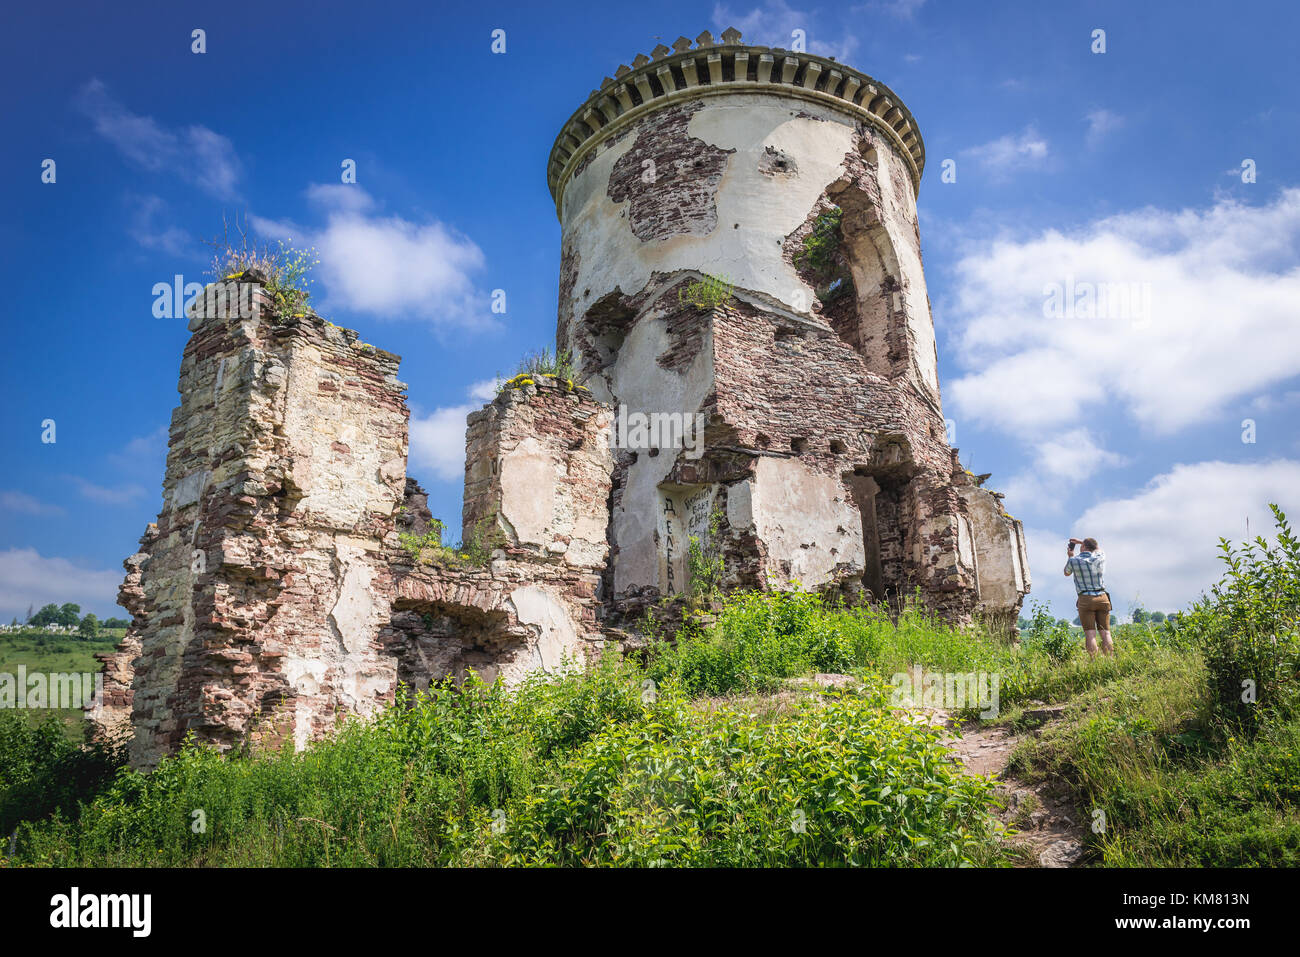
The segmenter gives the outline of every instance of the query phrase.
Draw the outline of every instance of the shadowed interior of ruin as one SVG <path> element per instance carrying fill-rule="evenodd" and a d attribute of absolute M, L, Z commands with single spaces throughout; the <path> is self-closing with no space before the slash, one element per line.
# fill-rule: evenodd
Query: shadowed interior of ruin
<path fill-rule="evenodd" d="M 477 671 L 485 682 L 490 684 L 495 679 L 499 666 L 519 652 L 528 637 L 527 630 L 511 627 L 507 615 L 501 611 L 485 611 L 471 606 L 445 602 L 399 600 L 393 603 L 391 618 L 380 639 L 396 655 L 398 680 L 414 690 L 426 690 L 432 681 L 447 675 L 463 679 L 470 669 Z"/>

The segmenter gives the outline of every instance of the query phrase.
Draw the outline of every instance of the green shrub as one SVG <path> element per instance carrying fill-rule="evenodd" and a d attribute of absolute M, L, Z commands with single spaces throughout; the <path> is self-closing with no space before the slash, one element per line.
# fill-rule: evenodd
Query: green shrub
<path fill-rule="evenodd" d="M 812 666 L 811 620 L 823 609 L 818 596 L 797 592 L 739 592 L 728 595 L 713 627 L 707 632 L 688 625 L 678 634 L 675 643 L 658 641 L 649 648 L 647 671 L 651 678 L 661 681 L 672 675 L 688 694 L 724 695 L 738 691 L 771 691 L 785 678 L 806 672 Z"/>
<path fill-rule="evenodd" d="M 967 776 L 943 759 L 937 731 L 901 721 L 887 709 L 888 687 L 875 678 L 860 696 L 840 697 L 823 706 L 805 705 L 783 720 L 770 721 L 739 707 L 699 712 L 677 698 L 647 721 L 612 725 L 584 745 L 564 766 L 560 782 L 529 799 L 511 833 L 512 849 L 505 862 L 653 866 L 945 866 L 992 862 L 991 781 Z"/>
<path fill-rule="evenodd" d="M 723 513 L 719 508 L 711 514 L 707 531 L 704 536 L 690 535 L 688 545 L 688 576 L 691 595 L 697 600 L 712 601 L 720 594 L 725 571 L 725 561 L 719 536 Z"/>
<path fill-rule="evenodd" d="M 989 782 L 967 777 L 945 761 L 935 731 L 901 722 L 887 709 L 887 687 L 877 679 L 858 695 L 764 719 L 743 710 L 697 708 L 671 679 L 647 692 L 642 673 L 626 663 L 609 662 L 584 673 L 531 678 L 515 690 L 485 686 L 474 677 L 405 699 L 370 722 L 350 721 L 335 737 L 297 753 L 226 755 L 190 743 L 147 775 L 126 769 L 76 817 L 53 815 L 18 828 L 14 862 L 54 865 L 245 866 L 369 866 L 584 863 L 649 865 L 951 864 L 994 860 Z"/>
<path fill-rule="evenodd" d="M 85 748 L 69 738 L 61 721 L 54 715 L 33 726 L 17 711 L 0 711 L 0 834 L 8 835 L 20 821 L 38 819 L 57 813 L 66 818 L 76 818 L 81 802 L 89 800 L 109 783 L 125 761 L 124 749 L 116 744 L 99 743 Z"/>
<path fill-rule="evenodd" d="M 795 265 L 806 267 L 821 275 L 828 273 L 835 265 L 838 252 L 842 239 L 841 227 L 842 211 L 839 207 L 834 207 L 817 217 L 810 232 L 804 238 L 802 248 L 795 256 Z"/>
<path fill-rule="evenodd" d="M 1289 702 L 1287 687 L 1293 685 L 1300 668 L 1300 541 L 1292 534 L 1283 511 L 1271 505 L 1278 531 L 1276 545 L 1260 537 L 1238 549 L 1221 538 L 1220 551 L 1228 572 L 1176 627 L 1187 632 L 1203 652 L 1215 707 L 1222 717 L 1248 728 L 1258 724 L 1260 708 L 1276 708 Z"/>
<path fill-rule="evenodd" d="M 1078 644 L 1068 623 L 1053 617 L 1047 607 L 1040 603 L 1036 603 L 1027 628 L 1022 635 L 1022 642 L 1032 647 L 1039 647 L 1051 661 L 1059 663 L 1066 661 L 1071 657 Z"/>
<path fill-rule="evenodd" d="M 445 545 L 442 540 L 446 527 L 445 523 L 435 518 L 431 519 L 425 533 L 419 535 L 408 532 L 398 533 L 399 546 L 417 563 L 450 566 L 466 565 L 482 567 L 489 562 L 492 550 L 490 535 L 495 522 L 494 516 L 488 516 L 477 524 L 468 541 Z"/>

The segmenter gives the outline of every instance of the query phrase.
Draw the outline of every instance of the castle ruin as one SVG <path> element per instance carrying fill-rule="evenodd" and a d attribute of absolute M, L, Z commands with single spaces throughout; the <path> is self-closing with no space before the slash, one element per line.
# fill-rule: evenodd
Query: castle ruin
<path fill-rule="evenodd" d="M 117 654 L 105 657 L 105 703 L 90 716 L 100 734 L 131 728 L 131 762 L 149 768 L 188 735 L 227 749 L 245 742 L 300 746 L 331 731 L 345 715 L 366 715 L 393 701 L 399 683 L 414 687 L 471 670 L 510 682 L 624 644 L 637 617 L 690 588 L 692 537 L 722 558 L 723 588 L 795 587 L 896 604 L 912 595 L 957 624 L 979 616 L 1009 630 L 1030 587 L 1023 528 L 949 447 L 940 400 L 935 336 L 922 266 L 916 202 L 925 156 L 917 124 L 895 93 L 871 78 L 825 57 L 743 44 L 735 30 L 660 47 L 607 77 L 559 131 L 547 173 L 562 228 L 557 348 L 572 353 L 576 380 L 519 376 L 468 421 L 462 536 L 491 548 L 487 563 L 425 562 L 399 541 L 430 527 L 422 489 L 407 475 L 407 410 L 396 358 L 314 315 L 281 316 L 256 284 L 251 317 L 194 310 L 172 422 L 162 511 L 129 560 L 120 598 L 133 622 Z"/>

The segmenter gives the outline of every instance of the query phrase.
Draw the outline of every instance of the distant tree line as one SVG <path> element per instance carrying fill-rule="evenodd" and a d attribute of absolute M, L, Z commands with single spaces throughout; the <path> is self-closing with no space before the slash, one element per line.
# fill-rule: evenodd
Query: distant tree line
<path fill-rule="evenodd" d="M 1132 623 L 1137 624 L 1147 624 L 1158 625 L 1178 618 L 1181 613 L 1175 612 L 1167 614 L 1161 611 L 1149 611 L 1138 606 L 1132 613 Z M 1029 628 L 1031 624 L 1029 619 L 1022 617 L 1017 621 L 1017 627 L 1023 631 Z M 1113 627 L 1119 623 L 1118 617 L 1113 612 L 1110 616 L 1110 623 Z M 1080 618 L 1076 615 L 1069 624 L 1077 627 L 1081 625 Z M 1062 624 L 1067 624 L 1066 618 L 1058 620 Z"/>
<path fill-rule="evenodd" d="M 61 629 L 75 629 L 82 637 L 91 638 L 97 637 L 102 629 L 126 629 L 130 623 L 126 618 L 107 618 L 101 621 L 94 613 L 86 613 L 83 617 L 79 604 L 69 602 L 61 605 L 49 603 L 33 613 L 29 607 L 25 625 L 21 625 L 16 617 L 12 620 L 11 629 L 23 627 L 35 629 L 57 627 Z"/>

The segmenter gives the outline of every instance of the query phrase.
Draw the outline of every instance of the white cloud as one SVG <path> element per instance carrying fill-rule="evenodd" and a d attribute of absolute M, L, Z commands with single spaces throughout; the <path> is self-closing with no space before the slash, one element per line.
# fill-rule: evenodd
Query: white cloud
<path fill-rule="evenodd" d="M 129 196 L 127 201 L 130 207 L 128 233 L 144 248 L 175 256 L 182 255 L 191 244 L 192 237 L 180 227 L 160 225 L 158 219 L 167 213 L 167 203 L 156 195 Z"/>
<path fill-rule="evenodd" d="M 1027 529 L 1029 560 L 1033 581 L 1030 600 L 1049 600 L 1057 615 L 1073 619 L 1074 588 L 1063 572 L 1066 540 L 1070 537 L 1096 537 L 1107 556 L 1107 584 L 1117 615 L 1124 616 L 1136 600 L 1148 609 L 1170 611 L 1186 607 L 1221 577 L 1223 568 L 1216 549 L 1220 536 L 1237 543 L 1261 534 L 1269 538 L 1274 525 L 1267 505 L 1274 503 L 1290 514 L 1300 511 L 1300 461 L 1286 459 L 1260 464 L 1215 461 L 1176 465 L 1131 496 L 1101 501 L 1084 511 L 1067 530 Z"/>
<path fill-rule="evenodd" d="M 958 154 L 972 160 L 994 180 L 1004 180 L 1017 172 L 1043 168 L 1049 156 L 1049 146 L 1031 124 L 1018 134 L 1007 134 L 986 143 L 964 149 Z"/>
<path fill-rule="evenodd" d="M 93 501 L 109 505 L 123 505 L 128 504 L 145 495 L 146 491 L 141 485 L 133 484 L 114 486 L 100 485 L 78 476 L 67 476 L 77 487 L 83 496 Z"/>
<path fill-rule="evenodd" d="M 502 381 L 496 377 L 492 379 L 483 380 L 471 386 L 468 391 L 469 396 L 482 404 L 493 400 L 498 393 Z"/>
<path fill-rule="evenodd" d="M 1089 148 L 1097 148 L 1112 133 L 1124 126 L 1124 118 L 1104 108 L 1098 108 L 1087 113 L 1085 117 L 1088 124 L 1086 135 L 1086 141 Z"/>
<path fill-rule="evenodd" d="M 1016 431 L 1027 437 L 1092 420 L 1112 401 L 1144 428 L 1163 435 L 1216 418 L 1230 401 L 1255 396 L 1300 374 L 1300 336 L 1295 335 L 1296 305 L 1300 296 L 1300 189 L 1287 189 L 1265 206 L 1247 206 L 1227 198 L 1204 210 L 1165 211 L 1150 208 L 1097 221 L 1069 234 L 1053 229 L 1025 239 L 1002 239 L 980 244 L 957 263 L 953 299 L 943 304 L 941 322 L 952 329 L 953 351 L 969 372 L 948 382 L 945 393 L 965 418 Z M 1148 290 L 1149 314 L 1144 318 L 1047 318 L 1045 304 L 1048 286 L 1081 288 L 1088 283 Z"/>
<path fill-rule="evenodd" d="M 25 493 L 13 490 L 0 490 L 0 510 L 14 513 L 41 516 L 51 516 L 64 514 L 64 510 L 61 506 L 45 503 Z"/>
<path fill-rule="evenodd" d="M 148 475 L 151 479 L 156 477 L 164 466 L 169 440 L 169 426 L 161 425 L 150 433 L 132 438 L 118 451 L 108 454 L 108 461 L 116 468 Z"/>
<path fill-rule="evenodd" d="M 466 390 L 473 402 L 449 407 L 441 407 L 424 416 L 412 414 L 409 428 L 409 450 L 410 466 L 407 472 L 431 471 L 439 481 L 457 481 L 464 478 L 466 417 L 496 396 L 498 381 L 493 379 L 476 383 Z"/>
<path fill-rule="evenodd" d="M 903 20 L 912 20 L 918 11 L 923 7 L 926 0 L 868 0 L 864 10 L 873 13 L 882 13 Z"/>
<path fill-rule="evenodd" d="M 75 102 L 79 110 L 90 118 L 97 133 L 109 142 L 130 162 L 152 172 L 169 172 L 219 198 L 237 197 L 237 184 L 241 174 L 241 167 L 230 139 L 201 125 L 194 125 L 174 130 L 166 129 L 151 117 L 133 113 L 111 95 L 102 81 L 93 78 L 78 93 Z"/>
<path fill-rule="evenodd" d="M 746 12 L 737 12 L 722 3 L 714 4 L 713 21 L 716 30 L 721 31 L 731 26 L 742 32 L 743 42 L 791 50 L 794 30 L 804 31 L 808 52 L 845 61 L 860 45 L 857 37 L 843 30 L 822 32 L 812 23 L 815 14 L 790 7 L 784 0 L 768 0 L 764 4 Z M 917 0 L 897 0 L 905 6 Z"/>
<path fill-rule="evenodd" d="M 263 235 L 292 242 L 297 247 L 314 247 L 320 261 L 315 273 L 328 294 L 321 308 L 353 310 L 385 318 L 418 318 L 440 325 L 487 327 L 495 324 L 490 309 L 490 294 L 477 287 L 472 275 L 485 268 L 484 253 L 472 240 L 437 220 L 420 224 L 394 216 L 381 216 L 375 213 L 376 202 L 358 186 L 315 184 L 306 191 L 310 202 L 325 214 L 325 226 L 317 229 L 253 216 L 253 227 Z"/>
<path fill-rule="evenodd" d="M 1123 460 L 1121 456 L 1101 448 L 1087 429 L 1077 429 L 1057 438 L 1045 440 L 1038 445 L 1038 468 L 1050 477 L 1081 481 L 1091 476 L 1104 466 L 1120 465 Z"/>
<path fill-rule="evenodd" d="M 1263 394 L 1256 397 L 1251 401 L 1251 408 L 1261 412 L 1271 412 L 1300 403 L 1300 390 L 1288 390 L 1280 394 Z"/>
<path fill-rule="evenodd" d="M 42 556 L 33 548 L 10 548 L 0 552 L 0 620 L 6 621 L 16 616 L 22 621 L 30 605 L 38 609 L 45 604 L 72 602 L 81 605 L 83 613 L 93 610 L 103 617 L 114 615 L 117 590 L 124 576 L 120 571 L 83 568 L 64 558 Z"/>
<path fill-rule="evenodd" d="M 1049 513 L 1059 512 L 1066 503 L 1063 494 L 1104 469 L 1124 464 L 1125 458 L 1100 446 L 1090 429 L 1078 428 L 1065 433 L 1045 438 L 1033 445 L 1034 462 L 1029 470 L 1010 479 L 1000 489 L 1019 510 L 1027 506 Z"/>

